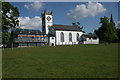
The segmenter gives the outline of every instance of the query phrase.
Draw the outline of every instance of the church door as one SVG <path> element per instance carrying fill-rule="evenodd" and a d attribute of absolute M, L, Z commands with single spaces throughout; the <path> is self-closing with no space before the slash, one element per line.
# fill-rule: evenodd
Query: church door
<path fill-rule="evenodd" d="M 54 43 L 52 43 L 52 46 L 54 46 Z"/>

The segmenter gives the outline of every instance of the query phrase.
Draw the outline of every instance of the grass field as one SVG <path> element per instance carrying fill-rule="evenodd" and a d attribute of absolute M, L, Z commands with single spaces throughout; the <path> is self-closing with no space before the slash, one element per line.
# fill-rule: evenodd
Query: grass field
<path fill-rule="evenodd" d="M 4 49 L 2 54 L 3 56 L 3 78 L 117 78 L 118 76 L 118 44 L 112 44 L 108 45 L 100 44 L 98 45 L 82 45 L 68 46 L 64 46 L 46 47 L 32 47 L 20 48 L 8 49 Z"/>

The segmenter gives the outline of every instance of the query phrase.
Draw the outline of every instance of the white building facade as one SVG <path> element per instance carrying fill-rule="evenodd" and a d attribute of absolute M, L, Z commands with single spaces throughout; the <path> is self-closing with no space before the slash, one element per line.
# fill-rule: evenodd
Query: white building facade
<path fill-rule="evenodd" d="M 42 15 L 42 32 L 48 35 L 49 37 L 49 46 L 62 45 L 74 45 L 79 44 L 80 39 L 83 34 L 83 33 L 79 27 L 70 25 L 71 26 L 65 25 L 61 25 L 53 24 L 53 19 L 52 12 L 48 12 L 44 11 L 41 15 Z M 92 40 L 93 42 L 91 43 L 95 43 L 97 42 Z M 88 42 L 83 42 L 86 43 Z"/>
<path fill-rule="evenodd" d="M 17 28 L 13 29 L 12 29 L 11 33 L 10 44 L 11 47 L 17 47 L 34 46 L 47 46 L 64 45 L 76 45 L 81 43 L 82 44 L 99 44 L 99 39 L 96 35 L 92 34 L 84 34 L 78 26 L 68 25 L 63 25 L 53 24 L 53 17 L 52 12 L 47 12 L 45 11 L 41 14 L 42 18 L 42 32 L 39 30 L 22 29 Z"/>
<path fill-rule="evenodd" d="M 92 38 L 86 38 L 86 41 L 83 41 L 83 44 L 99 44 L 99 39 L 97 37 L 96 39 Z"/>
<path fill-rule="evenodd" d="M 83 34 L 81 37 L 81 41 L 79 41 L 83 44 L 99 44 L 99 39 L 97 35 L 93 34 Z"/>
<path fill-rule="evenodd" d="M 69 45 L 78 44 L 79 40 L 80 36 L 81 38 L 82 32 L 76 31 L 56 31 L 56 35 L 55 33 L 56 37 L 56 45 Z"/>

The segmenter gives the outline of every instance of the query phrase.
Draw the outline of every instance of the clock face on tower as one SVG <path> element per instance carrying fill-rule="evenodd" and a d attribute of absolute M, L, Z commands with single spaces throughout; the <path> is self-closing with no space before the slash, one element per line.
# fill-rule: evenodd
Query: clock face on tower
<path fill-rule="evenodd" d="M 49 17 L 48 15 L 47 20 L 50 21 L 51 19 L 50 15 Z"/>

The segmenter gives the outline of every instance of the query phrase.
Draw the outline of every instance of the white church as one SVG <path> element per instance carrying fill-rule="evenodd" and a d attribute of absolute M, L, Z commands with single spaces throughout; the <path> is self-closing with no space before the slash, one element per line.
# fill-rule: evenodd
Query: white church
<path fill-rule="evenodd" d="M 81 30 L 79 30 L 81 29 L 76 26 L 70 25 L 72 26 L 65 25 L 61 25 L 53 24 L 53 17 L 52 12 L 48 12 L 44 11 L 42 14 L 42 26 L 43 24 L 42 28 L 42 32 L 46 34 L 50 34 L 54 35 L 54 36 L 50 38 L 49 43 L 49 45 L 53 45 L 51 44 L 58 45 L 71 45 L 78 44 L 81 39 L 83 38 L 80 38 L 84 35 L 84 37 L 85 38 L 87 39 L 83 41 L 83 44 L 99 44 L 99 40 L 97 36 L 95 34 L 91 34 L 90 36 L 86 34 L 85 35 L 84 34 Z"/>
<path fill-rule="evenodd" d="M 16 47 L 21 46 L 38 46 L 47 45 L 51 46 L 62 45 L 69 45 L 86 44 L 99 44 L 99 37 L 98 39 L 97 35 L 93 34 L 86 34 L 81 31 L 81 29 L 76 26 L 70 25 L 71 26 L 67 25 L 63 25 L 53 24 L 53 16 L 52 11 L 50 12 L 43 11 L 41 15 L 42 17 L 42 32 L 38 31 L 40 30 L 36 30 L 20 29 L 14 29 L 12 32 L 12 37 L 11 37 L 13 45 Z"/>

